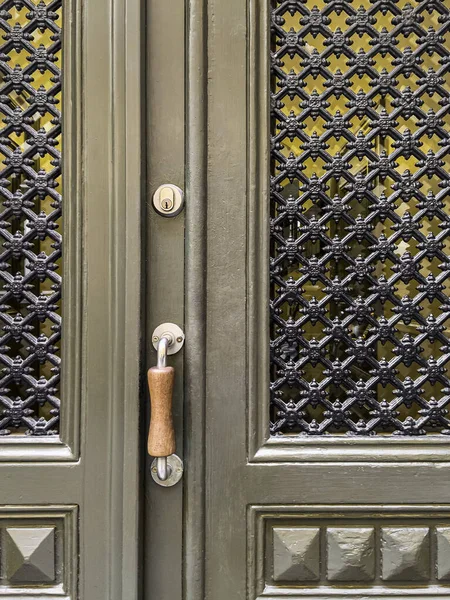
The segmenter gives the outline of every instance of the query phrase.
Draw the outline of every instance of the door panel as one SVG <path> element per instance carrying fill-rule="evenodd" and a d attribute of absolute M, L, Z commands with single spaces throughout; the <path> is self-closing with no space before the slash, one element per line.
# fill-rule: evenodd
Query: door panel
<path fill-rule="evenodd" d="M 385 598 L 396 596 L 425 597 L 448 596 L 450 592 L 442 566 L 448 524 L 448 441 L 445 421 L 433 428 L 426 414 L 433 396 L 445 405 L 447 386 L 441 374 L 435 383 L 425 384 L 433 352 L 445 368 L 446 349 L 438 351 L 420 328 L 431 314 L 440 324 L 446 313 L 426 297 L 431 288 L 418 289 L 430 274 L 444 283 L 447 270 L 436 270 L 417 244 L 425 243 L 428 233 L 445 238 L 447 217 L 443 209 L 435 226 L 419 205 L 426 201 L 429 190 L 443 200 L 447 189 L 445 174 L 439 166 L 429 180 L 423 163 L 430 148 L 443 160 L 447 151 L 447 134 L 431 136 L 416 121 L 426 117 L 429 108 L 440 111 L 445 123 L 448 95 L 435 107 L 436 97 L 425 95 L 424 114 L 400 114 L 407 84 L 423 96 L 425 83 L 415 67 L 410 73 L 402 58 L 409 56 L 408 45 L 414 46 L 417 57 L 425 52 L 416 20 L 403 4 L 369 4 L 358 12 L 358 5 L 320 4 L 320 11 L 301 1 L 276 4 L 286 12 L 286 28 L 294 27 L 298 42 L 292 60 L 287 50 L 286 67 L 277 64 L 269 26 L 281 28 L 281 20 L 271 19 L 269 2 L 208 2 L 207 151 L 206 392 L 205 405 L 205 597 L 213 598 L 341 597 L 351 595 Z M 309 157 L 314 128 L 319 127 L 312 118 L 305 129 L 298 125 L 293 146 L 285 132 L 287 117 L 278 115 L 282 130 L 276 129 L 277 119 L 271 121 L 270 91 L 279 78 L 284 83 L 286 75 L 270 77 L 270 62 L 282 71 L 294 65 L 307 80 L 308 57 L 314 54 L 316 39 L 311 33 L 303 46 L 297 33 L 319 21 L 327 29 L 317 42 L 317 50 L 331 56 L 333 48 L 323 42 L 339 27 L 354 37 L 354 45 L 345 44 L 345 58 L 330 58 L 332 65 L 317 83 L 312 76 L 304 89 L 301 75 L 292 102 L 296 117 L 306 110 L 315 85 L 332 105 L 320 123 L 320 136 L 330 145 L 327 151 L 332 158 L 342 142 L 347 161 L 360 164 L 352 143 L 366 115 L 358 116 L 356 105 L 346 106 L 362 88 L 366 100 L 372 75 L 360 80 L 354 64 L 345 64 L 367 42 L 366 32 L 359 41 L 358 23 L 378 20 L 369 26 L 396 28 L 401 56 L 396 52 L 378 69 L 397 61 L 389 67 L 400 80 L 385 108 L 402 123 L 392 132 L 392 142 L 382 147 L 379 129 L 372 135 L 379 145 L 374 157 L 368 152 L 367 163 L 376 164 L 385 149 L 399 165 L 391 168 L 387 183 L 379 173 L 379 166 L 366 165 L 364 201 L 358 202 L 360 175 L 353 165 L 344 168 L 343 178 L 349 186 L 341 186 L 334 170 L 324 167 L 333 160 L 323 156 L 314 167 Z M 312 338 L 330 334 L 323 330 L 337 317 L 341 320 L 336 302 L 327 305 L 316 289 L 292 293 L 296 304 L 290 304 L 285 282 L 291 274 L 295 283 L 310 278 L 315 256 L 338 270 L 332 275 L 350 282 L 359 262 L 358 253 L 374 262 L 376 279 L 367 276 L 348 295 L 346 307 L 354 308 L 360 295 L 368 306 L 373 328 L 383 316 L 394 320 L 399 331 L 386 347 L 363 329 L 346 335 L 342 360 L 350 371 L 329 404 L 316 404 L 311 389 L 313 379 L 323 383 L 331 353 L 328 347 L 314 365 Z M 339 394 L 354 390 L 360 378 L 373 387 L 373 400 L 382 407 L 383 399 L 399 411 L 384 429 L 378 415 L 369 414 L 375 404 L 351 410 L 337 428 L 334 415 L 344 401 Z M 337 190 L 325 190 L 328 206 L 337 194 L 352 206 L 340 225 L 310 201 L 314 168 L 319 169 L 323 183 Z M 373 228 L 363 238 L 375 246 L 383 232 L 401 246 L 390 262 L 382 263 L 379 246 L 368 254 L 364 241 L 360 246 L 354 228 L 359 213 Z M 400 198 L 402 175 L 407 168 L 424 188 L 417 188 L 413 198 L 403 194 L 389 224 L 378 218 L 383 189 L 388 197 Z M 394 267 L 404 253 L 410 251 L 421 270 L 409 289 Z M 426 10 L 425 26 L 438 25 L 442 36 L 448 35 L 445 22 L 432 13 L 445 14 L 446 6 L 414 3 L 415 14 Z M 305 190 L 290 188 L 289 175 L 282 180 L 286 191 L 275 188 L 276 167 L 289 168 L 286 158 L 292 149 L 297 167 L 292 185 L 305 185 Z M 350 144 L 334 138 L 327 127 L 338 107 L 354 125 L 345 127 Z M 421 311 L 414 310 L 417 328 L 397 317 L 403 296 L 420 297 Z M 326 82 L 339 67 L 344 73 L 352 69 L 354 85 L 335 101 L 335 80 L 330 87 Z M 306 245 L 315 210 L 326 228 L 323 248 Z M 410 343 L 404 336 L 416 337 L 425 348 L 413 367 L 403 352 Z M 400 371 L 384 388 L 378 379 L 383 356 Z M 405 158 L 402 136 L 407 127 L 424 144 Z M 342 254 L 346 265 L 327 256 L 335 235 L 351 247 Z M 283 194 L 301 194 L 310 213 L 306 218 L 300 207 L 303 199 L 292 201 L 296 206 L 291 225 Z M 399 289 L 390 293 L 390 303 L 374 299 L 381 293 L 382 276 L 393 279 Z M 423 391 L 420 399 L 409 405 L 404 380 L 409 375 Z M 404 233 L 407 211 L 422 221 L 418 236 Z M 311 318 L 314 294 L 326 307 L 327 321 Z M 345 353 L 361 347 L 358 338 L 363 337 L 370 361 L 358 364 L 357 353 Z M 274 324 L 271 331 L 268 301 L 283 297 L 282 312 L 270 314 Z M 315 436 L 314 417 L 319 424 L 331 419 L 326 435 Z M 285 148 L 270 150 L 270 135 L 280 135 Z M 287 335 L 289 311 L 296 315 L 291 339 Z M 440 76 L 447 77 L 447 60 L 436 64 Z M 278 414 L 270 413 L 270 382 Z M 356 323 L 351 309 L 341 318 Z M 284 228 L 272 230 L 273 247 L 270 246 L 270 224 Z M 280 255 L 284 270 L 273 270 Z M 291 101 L 287 93 L 286 110 L 291 111 Z M 286 245 L 295 259 L 290 265 Z M 268 273 L 272 263 L 272 293 Z M 330 277 L 319 279 L 326 288 Z M 439 49 L 439 60 L 447 51 Z"/>
<path fill-rule="evenodd" d="M 185 12 L 186 31 L 179 12 L 153 2 L 149 11 L 148 120 L 150 127 L 149 193 L 165 182 L 183 184 L 179 145 L 171 153 L 172 132 L 185 140 L 186 211 L 171 221 L 148 211 L 149 245 L 157 261 L 147 287 L 150 304 L 147 339 L 160 321 L 178 320 L 184 299 L 184 366 L 175 358 L 179 387 L 174 402 L 185 472 L 177 489 L 160 489 L 147 477 L 146 595 L 212 599 L 389 597 L 449 597 L 448 552 L 449 528 L 449 440 L 447 428 L 448 208 L 448 65 L 447 2 L 369 2 L 360 7 L 350 2 L 327 2 L 251 0 L 190 0 Z M 170 54 L 160 47 L 170 20 L 174 43 Z M 182 259 L 185 266 L 184 297 L 178 279 Z M 178 241 L 185 225 L 184 258 Z M 184 108 L 185 136 L 180 131 L 180 113 Z M 147 342 L 148 365 L 155 353 Z M 170 78 L 179 94 L 169 93 Z M 181 373 L 185 379 L 181 405 Z"/>
<path fill-rule="evenodd" d="M 334 509 L 324 506 L 265 506 L 253 506 L 249 514 L 249 557 L 256 565 L 250 581 L 250 593 L 264 597 L 299 596 L 308 598 L 329 597 L 369 597 L 373 598 L 402 597 L 448 597 L 447 549 L 448 525 L 448 506 L 344 506 Z"/>
<path fill-rule="evenodd" d="M 3 163 L 0 190 L 2 209 L 1 237 L 4 244 L 0 272 L 3 287 L 0 312 L 2 324 L 1 376 L 0 499 L 0 598 L 137 598 L 138 504 L 138 409 L 140 289 L 140 97 L 139 2 L 86 4 L 76 1 L 3 0 L 0 4 L 0 27 L 3 36 L 0 72 L 2 133 L 1 150 Z M 133 494 L 133 503 L 124 502 L 124 489 Z"/>

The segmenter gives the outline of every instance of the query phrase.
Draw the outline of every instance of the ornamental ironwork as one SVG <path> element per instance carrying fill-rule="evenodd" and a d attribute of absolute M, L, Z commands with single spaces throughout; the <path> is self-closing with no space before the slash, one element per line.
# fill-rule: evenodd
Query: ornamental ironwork
<path fill-rule="evenodd" d="M 0 320 L 1 324 L 0 357 L 0 435 L 16 434 L 49 435 L 58 433 L 60 401 L 58 397 L 60 366 L 59 350 L 61 326 L 60 307 L 61 285 L 61 235 L 59 230 L 61 218 L 61 117 L 59 108 L 61 101 L 61 0 L 2 0 L 0 4 L 0 27 L 2 34 L 0 53 L 0 102 L 1 122 L 0 145 L 2 167 L 0 175 L 0 234 L 3 244 L 0 260 Z"/>
<path fill-rule="evenodd" d="M 367 0 L 361 5 L 355 0 L 288 0 L 271 4 L 271 318 L 271 433 L 310 435 L 417 435 L 450 433 L 450 338 L 450 165 L 449 161 L 450 5 L 447 0 Z"/>

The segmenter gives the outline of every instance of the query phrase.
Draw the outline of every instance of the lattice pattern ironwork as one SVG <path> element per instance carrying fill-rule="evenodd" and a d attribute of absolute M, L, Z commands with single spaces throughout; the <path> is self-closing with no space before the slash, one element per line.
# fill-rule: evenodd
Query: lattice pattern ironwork
<path fill-rule="evenodd" d="M 421 435 L 450 433 L 448 406 L 450 399 L 450 229 L 449 126 L 450 4 L 447 0 L 368 0 L 361 6 L 351 0 L 274 0 L 271 15 L 271 359 L 271 434 Z"/>
<path fill-rule="evenodd" d="M 3 284 L 0 293 L 0 319 L 2 326 L 0 345 L 0 435 L 12 433 L 38 435 L 57 434 L 60 403 L 58 396 L 60 366 L 59 347 L 60 340 L 61 250 L 61 236 L 58 231 L 61 217 L 61 159 L 59 150 L 61 139 L 61 116 L 58 109 L 61 99 L 61 0 L 2 0 L 0 4 L 0 28 L 2 32 L 2 43 L 0 49 L 0 118 L 2 122 L 0 145 L 2 168 L 0 175 L 0 235 L 4 244 L 0 259 L 0 278 Z"/>

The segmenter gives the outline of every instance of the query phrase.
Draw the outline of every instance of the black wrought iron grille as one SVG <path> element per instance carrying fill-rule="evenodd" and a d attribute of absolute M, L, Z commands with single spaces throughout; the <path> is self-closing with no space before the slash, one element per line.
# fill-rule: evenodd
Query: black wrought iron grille
<path fill-rule="evenodd" d="M 450 218 L 449 137 L 450 0 L 363 0 L 288 0 L 272 3 L 271 26 L 271 434 L 421 435 L 450 433 L 449 405 L 450 319 Z"/>
<path fill-rule="evenodd" d="M 0 52 L 0 116 L 1 124 L 0 147 L 2 167 L 0 175 L 0 235 L 3 243 L 0 258 L 0 277 L 2 285 L 0 291 L 0 435 L 15 434 L 47 435 L 58 433 L 60 401 L 58 397 L 60 365 L 59 348 L 60 339 L 61 245 L 60 225 L 61 215 L 61 166 L 60 162 L 61 116 L 58 107 L 61 101 L 61 0 L 2 0 L 0 4 L 0 29 L 2 33 Z"/>

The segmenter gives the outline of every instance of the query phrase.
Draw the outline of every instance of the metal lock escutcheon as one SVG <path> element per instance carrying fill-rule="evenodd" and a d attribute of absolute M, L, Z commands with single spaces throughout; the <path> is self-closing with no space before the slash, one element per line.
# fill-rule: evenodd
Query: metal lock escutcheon
<path fill-rule="evenodd" d="M 173 184 L 163 184 L 156 190 L 153 196 L 153 205 L 157 213 L 165 217 L 173 217 L 179 214 L 183 208 L 184 204 L 184 193 L 179 187 Z"/>

